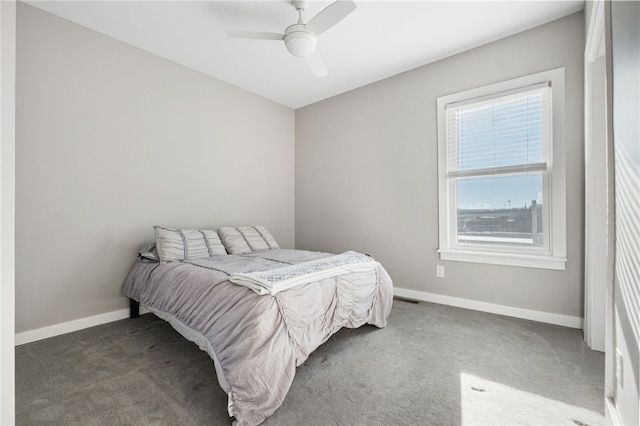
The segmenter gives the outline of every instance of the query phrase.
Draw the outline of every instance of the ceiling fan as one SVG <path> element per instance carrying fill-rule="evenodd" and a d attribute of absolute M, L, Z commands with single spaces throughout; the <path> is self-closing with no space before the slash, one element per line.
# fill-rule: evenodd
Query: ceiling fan
<path fill-rule="evenodd" d="M 329 73 L 322 59 L 316 50 L 318 36 L 340 22 L 357 7 L 352 0 L 338 0 L 328 6 L 317 14 L 306 23 L 303 19 L 303 13 L 309 0 L 292 0 L 292 4 L 298 12 L 298 22 L 287 27 L 282 33 L 247 31 L 227 31 L 228 37 L 268 40 L 282 40 L 290 53 L 295 56 L 304 58 L 311 69 L 318 77 L 324 77 Z"/>

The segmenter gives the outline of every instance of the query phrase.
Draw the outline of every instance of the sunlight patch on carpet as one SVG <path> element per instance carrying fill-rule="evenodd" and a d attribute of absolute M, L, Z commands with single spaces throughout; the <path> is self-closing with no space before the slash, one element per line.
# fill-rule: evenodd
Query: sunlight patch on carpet
<path fill-rule="evenodd" d="M 536 394 L 517 389 L 469 374 L 460 373 L 461 403 L 461 425 L 542 425 L 593 426 L 605 424 L 605 419 L 602 414 Z"/>

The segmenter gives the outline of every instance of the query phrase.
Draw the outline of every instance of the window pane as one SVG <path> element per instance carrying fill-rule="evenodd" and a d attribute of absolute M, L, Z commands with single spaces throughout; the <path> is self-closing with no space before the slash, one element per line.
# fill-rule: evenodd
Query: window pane
<path fill-rule="evenodd" d="M 542 187 L 542 172 L 516 175 L 498 175 L 486 177 L 460 178 L 456 179 L 457 208 L 457 244 L 485 244 L 534 247 L 543 245 L 544 240 L 543 235 L 542 205 L 543 201 Z"/>
<path fill-rule="evenodd" d="M 468 171 L 496 167 L 540 163 L 546 163 L 548 138 L 549 96 L 550 87 L 545 87 L 464 105 L 449 107 L 447 111 L 448 163 L 448 171 Z"/>

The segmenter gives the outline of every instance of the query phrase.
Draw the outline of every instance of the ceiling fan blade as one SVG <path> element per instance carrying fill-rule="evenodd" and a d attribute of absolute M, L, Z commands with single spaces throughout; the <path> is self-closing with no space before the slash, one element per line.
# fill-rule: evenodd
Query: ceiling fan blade
<path fill-rule="evenodd" d="M 307 63 L 310 68 L 318 78 L 324 77 L 329 74 L 327 68 L 321 57 L 316 50 L 312 55 L 305 57 Z"/>
<path fill-rule="evenodd" d="M 305 26 L 312 31 L 317 36 L 335 25 L 357 8 L 356 4 L 351 0 L 338 0 L 325 8 L 312 18 Z"/>
<path fill-rule="evenodd" d="M 273 40 L 284 40 L 284 34 L 280 33 L 265 32 L 249 31 L 227 31 L 227 36 L 234 38 L 256 39 Z"/>

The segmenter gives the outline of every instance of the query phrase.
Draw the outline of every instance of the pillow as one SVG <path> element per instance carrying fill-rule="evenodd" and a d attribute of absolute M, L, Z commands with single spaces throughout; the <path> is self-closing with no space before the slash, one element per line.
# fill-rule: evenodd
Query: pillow
<path fill-rule="evenodd" d="M 229 254 L 240 254 L 249 253 L 255 251 L 259 251 L 279 248 L 278 244 L 268 230 L 262 226 L 243 226 L 238 228 L 228 227 L 223 227 L 218 229 L 218 233 L 223 244 Z"/>
<path fill-rule="evenodd" d="M 156 248 L 161 262 L 180 261 L 186 259 L 204 258 L 221 254 L 227 254 L 216 231 L 208 230 L 182 229 L 174 229 L 158 226 L 154 226 L 156 241 Z"/>
<path fill-rule="evenodd" d="M 152 243 L 144 246 L 138 252 L 138 256 L 141 262 L 147 262 L 155 262 L 154 263 L 159 261 L 158 254 L 156 248 L 156 244 Z"/>

